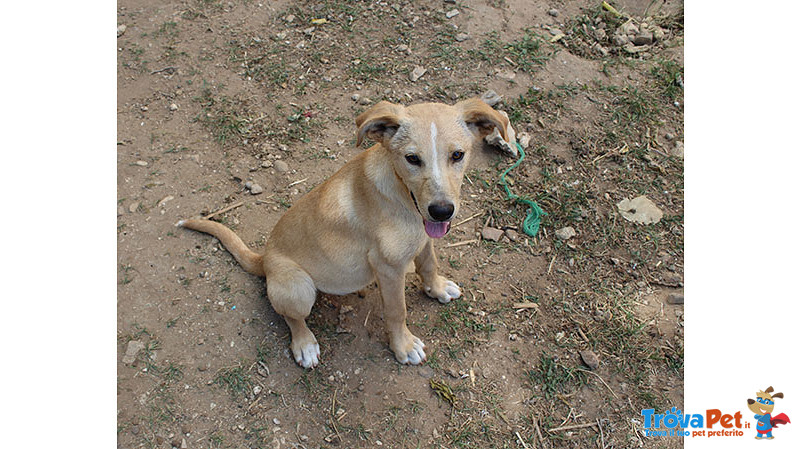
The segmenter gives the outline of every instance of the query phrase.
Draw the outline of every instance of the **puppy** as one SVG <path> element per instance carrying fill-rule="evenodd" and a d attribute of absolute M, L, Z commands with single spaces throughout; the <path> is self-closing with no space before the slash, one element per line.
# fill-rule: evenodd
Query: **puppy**
<path fill-rule="evenodd" d="M 438 275 L 432 240 L 445 236 L 459 208 L 460 186 L 474 146 L 496 128 L 506 140 L 508 119 L 475 97 L 452 105 L 425 103 L 406 107 L 383 101 L 356 117 L 358 147 L 366 137 L 377 143 L 345 165 L 329 179 L 298 200 L 275 225 L 262 255 L 251 251 L 237 235 L 220 223 L 199 219 L 182 220 L 177 225 L 216 236 L 249 274 L 266 277 L 268 298 L 274 310 L 286 320 L 291 332 L 291 349 L 296 362 L 304 368 L 312 368 L 319 363 L 320 350 L 316 338 L 304 321 L 314 305 L 317 291 L 339 295 L 355 292 L 376 281 L 381 293 L 390 347 L 399 363 L 416 365 L 425 361 L 424 343 L 408 330 L 404 292 L 405 274 L 412 261 L 428 295 L 444 304 L 462 295 L 456 283 Z"/>

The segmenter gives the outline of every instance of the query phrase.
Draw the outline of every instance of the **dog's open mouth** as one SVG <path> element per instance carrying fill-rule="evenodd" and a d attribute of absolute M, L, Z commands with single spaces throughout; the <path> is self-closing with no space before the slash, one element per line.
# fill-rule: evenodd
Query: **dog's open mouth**
<path fill-rule="evenodd" d="M 446 235 L 450 228 L 450 222 L 430 222 L 423 219 L 425 230 L 428 236 L 432 238 L 440 238 Z"/>

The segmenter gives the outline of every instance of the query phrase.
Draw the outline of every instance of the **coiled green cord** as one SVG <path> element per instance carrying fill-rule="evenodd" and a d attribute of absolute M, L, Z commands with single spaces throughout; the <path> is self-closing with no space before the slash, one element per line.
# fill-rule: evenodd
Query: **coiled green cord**
<path fill-rule="evenodd" d="M 538 234 L 542 216 L 547 215 L 538 205 L 537 203 L 527 198 L 521 197 L 511 192 L 508 186 L 505 178 L 508 173 L 519 165 L 525 157 L 525 153 L 522 147 L 519 143 L 515 143 L 520 154 L 519 158 L 512 166 L 508 168 L 501 174 L 500 183 L 504 188 L 507 195 L 507 200 L 514 200 L 519 203 L 525 204 L 529 206 L 528 213 L 522 224 L 522 231 L 529 236 L 534 237 Z"/>

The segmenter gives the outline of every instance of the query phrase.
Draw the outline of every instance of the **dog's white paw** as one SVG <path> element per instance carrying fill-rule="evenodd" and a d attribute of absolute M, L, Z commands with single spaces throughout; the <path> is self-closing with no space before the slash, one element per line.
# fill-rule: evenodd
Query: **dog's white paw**
<path fill-rule="evenodd" d="M 437 299 L 440 303 L 444 304 L 448 303 L 453 299 L 459 298 L 462 294 L 461 290 L 455 282 L 446 279 L 440 276 L 439 281 L 440 286 L 425 286 L 425 292 L 429 297 Z"/>
<path fill-rule="evenodd" d="M 318 343 L 311 343 L 304 346 L 297 351 L 293 351 L 296 362 L 305 369 L 313 368 L 319 364 L 320 350 Z"/>
<path fill-rule="evenodd" d="M 425 344 L 418 338 L 414 336 L 412 348 L 408 352 L 400 351 L 395 351 L 395 355 L 398 362 L 405 364 L 418 365 L 426 360 L 426 355 L 424 351 Z"/>

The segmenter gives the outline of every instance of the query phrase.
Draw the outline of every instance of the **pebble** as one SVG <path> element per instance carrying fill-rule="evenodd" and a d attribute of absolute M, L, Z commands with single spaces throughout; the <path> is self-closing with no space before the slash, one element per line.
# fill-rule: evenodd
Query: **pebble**
<path fill-rule="evenodd" d="M 553 8 L 548 11 L 548 14 L 553 17 L 558 17 L 559 13 L 559 12 L 557 9 Z"/>
<path fill-rule="evenodd" d="M 351 97 L 351 101 L 352 100 L 357 102 L 360 99 L 360 95 L 358 93 L 354 93 Z"/>
<path fill-rule="evenodd" d="M 146 167 L 148 164 L 148 162 L 141 160 L 135 162 L 135 165 L 143 167 Z"/>
<path fill-rule="evenodd" d="M 502 97 L 492 90 L 488 90 L 482 94 L 480 98 L 486 103 L 490 106 L 494 106 L 502 101 Z"/>
<path fill-rule="evenodd" d="M 179 108 L 177 104 L 175 103 L 171 103 L 169 106 L 170 111 L 177 111 Z"/>
<path fill-rule="evenodd" d="M 579 353 L 582 360 L 591 370 L 596 370 L 599 366 L 600 361 L 597 355 L 593 351 L 589 350 L 584 350 Z"/>
<path fill-rule="evenodd" d="M 447 12 L 446 15 L 447 18 L 450 19 L 460 14 L 460 11 L 456 9 L 454 9 Z"/>
<path fill-rule="evenodd" d="M 670 154 L 673 156 L 681 158 L 685 157 L 684 156 L 684 143 L 681 141 L 676 141 L 674 147 L 670 150 Z"/>
<path fill-rule="evenodd" d="M 577 235 L 577 234 L 574 228 L 570 226 L 559 229 L 555 233 L 556 237 L 562 240 L 567 240 Z"/>
<path fill-rule="evenodd" d="M 672 133 L 667 132 L 664 136 L 666 140 L 670 141 L 674 139 L 675 137 Z"/>
<path fill-rule="evenodd" d="M 127 28 L 128 27 L 124 24 L 122 24 L 118 26 L 117 31 L 117 37 L 119 37 L 124 34 Z"/>
<path fill-rule="evenodd" d="M 130 204 L 128 209 L 130 213 L 135 213 L 138 209 L 141 203 L 142 202 L 137 201 Z"/>
<path fill-rule="evenodd" d="M 668 304 L 684 304 L 684 294 L 673 293 L 668 295 L 667 300 Z"/>
<path fill-rule="evenodd" d="M 505 71 L 501 71 L 497 73 L 497 77 L 503 80 L 508 82 L 512 82 L 515 78 L 516 77 L 516 73 L 512 70 L 507 70 Z"/>
<path fill-rule="evenodd" d="M 129 341 L 127 346 L 125 355 L 123 357 L 122 362 L 125 364 L 130 365 L 134 363 L 139 352 L 145 348 L 145 344 L 143 342 L 135 340 Z"/>
<path fill-rule="evenodd" d="M 250 188 L 250 191 L 252 195 L 257 195 L 263 193 L 264 190 L 263 187 L 258 184 L 255 183 L 254 182 Z"/>
<path fill-rule="evenodd" d="M 531 136 L 527 133 L 526 132 L 522 132 L 517 136 L 517 140 L 523 149 L 527 149 L 529 146 L 531 140 Z"/>
<path fill-rule="evenodd" d="M 481 232 L 481 235 L 484 240 L 488 240 L 497 242 L 501 239 L 504 234 L 502 230 L 490 227 L 484 227 Z"/>
<path fill-rule="evenodd" d="M 427 71 L 427 69 L 421 66 L 415 66 L 415 67 L 409 76 L 410 81 L 415 82 L 423 76 Z"/>
<path fill-rule="evenodd" d="M 396 51 L 401 52 L 405 52 L 409 50 L 409 46 L 405 44 L 401 44 L 396 47 Z"/>
<path fill-rule="evenodd" d="M 648 31 L 642 31 L 634 37 L 633 41 L 634 45 L 640 46 L 645 45 L 651 45 L 653 42 L 653 34 Z"/>
<path fill-rule="evenodd" d="M 368 105 L 372 103 L 372 101 L 369 97 L 363 96 L 365 97 L 360 97 L 359 101 L 357 102 L 361 105 Z"/>
<path fill-rule="evenodd" d="M 426 379 L 431 379 L 434 375 L 434 370 L 430 367 L 426 365 L 423 366 L 418 369 L 418 374 L 422 377 Z"/>
<path fill-rule="evenodd" d="M 515 230 L 511 229 L 505 229 L 504 233 L 508 239 L 512 242 L 516 242 L 518 240 L 519 236 L 519 235 Z"/>
<path fill-rule="evenodd" d="M 285 173 L 289 171 L 289 167 L 287 163 L 283 161 L 279 160 L 277 160 L 273 163 L 275 170 L 281 173 Z"/>
<path fill-rule="evenodd" d="M 462 42 L 468 39 L 469 39 L 469 35 L 466 33 L 459 33 L 455 35 L 455 40 L 459 42 Z"/>

